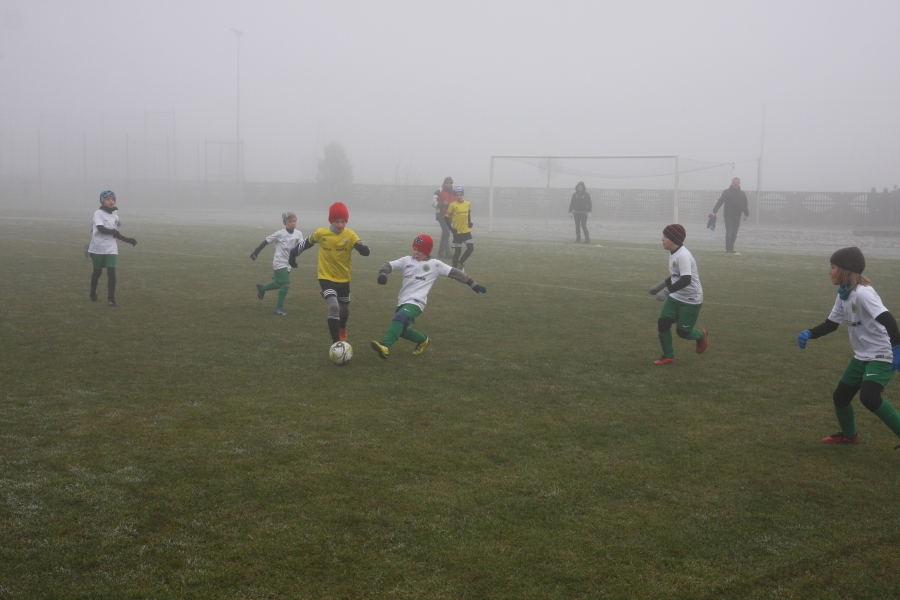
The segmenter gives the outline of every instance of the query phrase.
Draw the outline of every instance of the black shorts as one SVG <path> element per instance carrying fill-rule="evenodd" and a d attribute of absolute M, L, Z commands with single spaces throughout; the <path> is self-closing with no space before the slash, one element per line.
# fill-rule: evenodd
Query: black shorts
<path fill-rule="evenodd" d="M 467 243 L 472 244 L 473 240 L 471 232 L 465 233 L 453 233 L 453 240 L 451 245 L 454 247 L 460 247 L 463 243 Z"/>
<path fill-rule="evenodd" d="M 320 286 L 322 290 L 322 295 L 323 299 L 332 296 L 337 297 L 338 301 L 348 303 L 350 302 L 350 286 L 349 282 L 338 283 L 329 280 L 319 279 Z"/>

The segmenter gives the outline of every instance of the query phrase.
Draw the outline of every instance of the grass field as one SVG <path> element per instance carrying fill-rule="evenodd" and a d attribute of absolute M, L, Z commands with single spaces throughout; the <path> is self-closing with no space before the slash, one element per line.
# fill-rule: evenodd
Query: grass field
<path fill-rule="evenodd" d="M 127 230 L 140 245 L 120 247 L 118 310 L 88 299 L 89 262 L 80 253 L 86 222 L 0 220 L 0 598 L 891 598 L 900 591 L 900 454 L 895 436 L 856 401 L 860 446 L 832 448 L 818 439 L 838 430 L 830 395 L 851 354 L 845 328 L 798 350 L 796 332 L 824 321 L 834 300 L 827 258 L 763 253 L 738 256 L 696 251 L 706 298 L 698 324 L 710 330 L 709 351 L 697 356 L 692 343 L 675 338 L 676 363 L 658 368 L 657 303 L 645 290 L 667 275 L 666 254 L 654 237 L 642 245 L 598 241 L 602 247 L 481 238 L 466 270 L 489 290 L 483 296 L 448 278 L 437 282 L 417 326 L 434 340 L 420 357 L 401 339 L 384 362 L 367 345 L 389 326 L 400 282 L 394 276 L 384 288 L 374 282 L 379 264 L 405 254 L 415 230 L 398 235 L 357 230 L 374 251 L 369 258 L 355 256 L 350 337 L 356 356 L 347 367 L 335 367 L 326 359 L 330 340 L 314 271 L 315 250 L 300 257 L 283 319 L 271 314 L 275 294 L 259 303 L 253 284 L 271 278 L 271 247 L 254 264 L 247 256 L 270 229 L 142 223 Z M 900 260 L 870 259 L 867 272 L 888 308 L 900 315 Z M 900 408 L 897 380 L 884 396 Z"/>

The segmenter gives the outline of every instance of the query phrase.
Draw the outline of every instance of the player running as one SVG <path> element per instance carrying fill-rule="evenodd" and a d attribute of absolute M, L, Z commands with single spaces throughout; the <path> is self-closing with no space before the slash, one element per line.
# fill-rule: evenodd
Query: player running
<path fill-rule="evenodd" d="M 708 333 L 706 329 L 694 328 L 702 306 L 703 293 L 696 261 L 688 249 L 682 245 L 686 236 L 685 228 L 679 224 L 670 224 L 664 228 L 662 242 L 664 248 L 670 252 L 669 263 L 670 277 L 650 288 L 649 293 L 664 302 L 658 322 L 658 335 L 664 354 L 653 363 L 659 365 L 674 363 L 674 351 L 672 342 L 671 325 L 675 324 L 677 337 L 696 341 L 696 351 L 699 355 L 706 350 Z"/>
<path fill-rule="evenodd" d="M 862 275 L 866 264 L 863 254 L 857 246 L 837 250 L 830 258 L 831 267 L 828 273 L 833 285 L 839 286 L 834 306 L 828 318 L 821 324 L 798 334 L 798 346 L 804 350 L 809 339 L 816 339 L 837 330 L 841 322 L 846 322 L 854 356 L 844 371 L 833 394 L 835 412 L 842 431 L 821 439 L 824 444 L 858 444 L 858 435 L 856 427 L 852 400 L 858 391 L 861 403 L 883 421 L 900 438 L 900 416 L 893 406 L 881 397 L 894 372 L 900 367 L 900 330 L 895 319 L 884 305 L 868 279 Z"/>
<path fill-rule="evenodd" d="M 427 336 L 413 328 L 416 319 L 424 311 L 429 291 L 438 277 L 443 275 L 470 286 L 477 293 L 486 293 L 486 288 L 476 282 L 462 271 L 431 257 L 430 253 L 433 248 L 433 238 L 424 234 L 416 237 L 412 244 L 413 249 L 412 254 L 384 264 L 379 270 L 378 283 L 384 285 L 388 282 L 388 274 L 396 270 L 402 272 L 403 280 L 399 294 L 398 303 L 391 325 L 385 334 L 382 342 L 372 341 L 371 346 L 383 359 L 387 359 L 392 345 L 401 337 L 416 344 L 413 354 L 421 354 L 431 341 Z"/>
<path fill-rule="evenodd" d="M 352 266 L 352 250 L 356 249 L 362 256 L 369 256 L 370 248 L 362 243 L 358 235 L 346 227 L 349 217 L 349 211 L 343 203 L 336 202 L 330 206 L 328 218 L 330 226 L 326 228 L 319 228 L 310 236 L 302 240 L 290 253 L 289 262 L 291 266 L 296 267 L 296 256 L 318 243 L 319 245 L 317 274 L 322 291 L 322 296 L 328 305 L 327 324 L 333 343 L 347 340 L 347 322 L 350 311 L 350 285 Z"/>
<path fill-rule="evenodd" d="M 447 206 L 445 220 L 453 234 L 453 240 L 450 246 L 455 249 L 452 261 L 452 266 L 464 271 L 464 264 L 474 250 L 474 243 L 471 232 L 473 225 L 471 218 L 471 202 L 465 200 L 463 187 L 457 186 L 453 188 L 455 200 Z M 460 257 L 463 245 L 467 246 L 465 253 Z"/>
<path fill-rule="evenodd" d="M 295 213 L 289 211 L 282 214 L 284 227 L 270 235 L 255 249 L 250 258 L 255 261 L 261 251 L 270 243 L 276 243 L 275 253 L 273 260 L 273 280 L 267 284 L 256 283 L 258 300 L 263 300 L 266 292 L 275 289 L 279 289 L 276 305 L 272 313 L 281 316 L 287 316 L 287 312 L 283 309 L 284 301 L 289 292 L 290 280 L 289 274 L 291 267 L 289 263 L 290 252 L 302 239 L 302 232 L 296 229 L 297 218 Z"/>

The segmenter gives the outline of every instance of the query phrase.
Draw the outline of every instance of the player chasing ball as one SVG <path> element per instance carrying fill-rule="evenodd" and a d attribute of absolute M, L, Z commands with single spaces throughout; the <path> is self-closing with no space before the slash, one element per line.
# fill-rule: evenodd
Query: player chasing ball
<path fill-rule="evenodd" d="M 658 335 L 664 354 L 653 363 L 659 365 L 674 363 L 674 350 L 672 342 L 671 325 L 675 324 L 678 337 L 696 342 L 696 352 L 701 355 L 707 348 L 708 331 L 704 328 L 698 329 L 694 327 L 702 307 L 703 293 L 696 261 L 688 249 L 683 246 L 686 235 L 685 228 L 679 224 L 670 224 L 663 229 L 662 246 L 670 252 L 669 261 L 670 277 L 649 289 L 649 293 L 664 302 L 658 322 Z"/>
<path fill-rule="evenodd" d="M 94 214 L 92 221 L 92 235 L 91 242 L 85 250 L 92 262 L 93 270 L 90 283 L 90 299 L 95 302 L 98 298 L 97 289 L 103 268 L 107 268 L 108 286 L 108 304 L 111 308 L 120 306 L 115 299 L 116 283 L 117 247 L 116 238 L 135 247 L 138 242 L 133 238 L 124 237 L 117 231 L 121 224 L 118 218 L 115 193 L 107 189 L 100 194 L 100 207 Z"/>
<path fill-rule="evenodd" d="M 379 271 L 378 284 L 385 285 L 391 272 L 398 271 L 402 272 L 403 279 L 394 316 L 390 326 L 384 336 L 382 342 L 372 341 L 371 346 L 382 359 L 387 359 L 392 345 L 401 337 L 416 344 L 413 355 L 421 354 L 430 343 L 430 338 L 413 328 L 416 318 L 422 314 L 426 305 L 428 293 L 438 277 L 443 275 L 470 286 L 477 293 L 486 293 L 486 288 L 476 282 L 461 270 L 450 266 L 430 256 L 433 246 L 433 238 L 424 234 L 416 237 L 412 244 L 412 254 L 384 264 Z"/>
<path fill-rule="evenodd" d="M 273 280 L 267 284 L 256 283 L 258 300 L 263 300 L 266 292 L 275 289 L 279 289 L 276 305 L 272 312 L 276 315 L 287 316 L 287 312 L 283 308 L 285 298 L 289 292 L 290 280 L 289 274 L 291 267 L 289 263 L 290 251 L 303 239 L 302 232 L 296 229 L 297 218 L 294 212 L 286 211 L 282 216 L 284 227 L 267 237 L 253 252 L 250 256 L 251 260 L 255 261 L 262 250 L 270 243 L 276 244 L 273 262 Z"/>
<path fill-rule="evenodd" d="M 841 322 L 846 322 L 854 356 L 844 371 L 833 394 L 835 412 L 842 431 L 821 439 L 824 444 L 859 444 L 852 401 L 858 391 L 862 405 L 882 420 L 900 438 L 900 415 L 891 404 L 882 398 L 882 393 L 896 370 L 900 367 L 900 330 L 895 319 L 884 305 L 868 279 L 862 275 L 865 268 L 865 259 L 860 249 L 854 246 L 838 250 L 831 256 L 829 274 L 832 284 L 838 286 L 838 293 L 831 313 L 822 324 L 799 333 L 797 339 L 799 349 L 805 349 L 808 341 L 828 334 L 836 330 Z"/>
<path fill-rule="evenodd" d="M 362 256 L 369 256 L 370 248 L 362 243 L 358 235 L 346 227 L 349 217 L 349 211 L 343 203 L 335 202 L 329 209 L 329 227 L 318 229 L 308 237 L 304 239 L 290 251 L 289 262 L 291 266 L 296 267 L 296 256 L 318 243 L 319 245 L 317 275 L 322 291 L 322 296 L 328 305 L 327 324 L 333 343 L 347 340 L 347 323 L 350 311 L 350 286 L 352 267 L 352 250 L 356 249 Z"/>

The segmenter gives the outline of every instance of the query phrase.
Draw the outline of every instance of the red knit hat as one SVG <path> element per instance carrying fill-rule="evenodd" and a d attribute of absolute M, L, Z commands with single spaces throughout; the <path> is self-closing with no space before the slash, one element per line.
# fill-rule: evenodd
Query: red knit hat
<path fill-rule="evenodd" d="M 418 250 L 427 256 L 431 254 L 434 244 L 433 238 L 428 235 L 421 234 L 414 239 L 412 244 L 413 248 Z"/>
<path fill-rule="evenodd" d="M 679 224 L 670 224 L 665 227 L 663 231 L 663 235 L 673 242 L 679 245 L 683 245 L 686 234 L 685 228 Z"/>
<path fill-rule="evenodd" d="M 341 202 L 335 202 L 330 206 L 328 220 L 330 224 L 337 220 L 349 221 L 349 212 L 345 204 Z"/>

